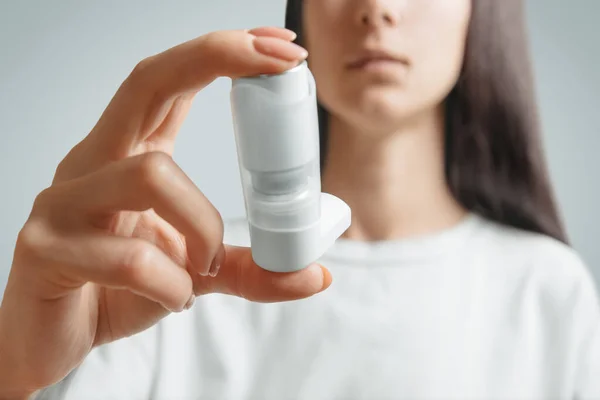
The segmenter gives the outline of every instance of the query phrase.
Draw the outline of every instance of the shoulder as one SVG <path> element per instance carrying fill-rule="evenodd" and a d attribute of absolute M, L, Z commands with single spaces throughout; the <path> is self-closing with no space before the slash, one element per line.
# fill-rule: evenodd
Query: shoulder
<path fill-rule="evenodd" d="M 547 344 L 552 357 L 564 371 L 573 371 L 574 384 L 579 395 L 585 396 L 600 392 L 597 377 L 600 370 L 600 299 L 597 285 L 588 266 L 579 254 L 570 246 L 545 235 L 528 232 L 484 220 L 479 245 L 490 250 L 485 256 L 491 267 L 483 268 L 488 276 L 486 289 L 493 294 L 501 293 L 505 296 L 494 296 L 502 301 L 512 324 L 519 324 L 531 333 L 542 335 L 537 345 Z"/>
<path fill-rule="evenodd" d="M 564 278 L 575 279 L 580 279 L 587 275 L 587 266 L 579 254 L 572 247 L 549 236 L 516 228 L 491 221 L 479 216 L 482 228 L 477 236 L 481 246 L 501 259 L 508 261 L 514 261 L 521 265 L 529 268 L 540 269 L 542 273 L 546 273 L 550 275 L 559 275 Z"/>
<path fill-rule="evenodd" d="M 496 223 L 485 219 L 481 218 L 482 228 L 475 240 L 480 247 L 486 249 L 486 256 L 493 267 L 510 276 L 517 275 L 526 281 L 522 283 L 538 291 L 540 296 L 548 296 L 555 300 L 571 303 L 579 301 L 587 302 L 591 307 L 597 307 L 598 299 L 596 284 L 588 266 L 578 252 L 570 246 L 546 235 L 530 232 Z"/>

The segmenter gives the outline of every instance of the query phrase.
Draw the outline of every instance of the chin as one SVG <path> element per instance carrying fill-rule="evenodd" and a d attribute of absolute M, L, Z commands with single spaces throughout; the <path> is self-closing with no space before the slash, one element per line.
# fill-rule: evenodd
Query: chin
<path fill-rule="evenodd" d="M 410 98 L 407 93 L 395 88 L 375 88 L 371 87 L 354 96 L 346 96 L 340 108 L 344 110 L 340 115 L 344 115 L 346 119 L 366 131 L 392 131 L 397 129 L 401 125 L 419 113 L 420 108 L 415 100 Z"/>

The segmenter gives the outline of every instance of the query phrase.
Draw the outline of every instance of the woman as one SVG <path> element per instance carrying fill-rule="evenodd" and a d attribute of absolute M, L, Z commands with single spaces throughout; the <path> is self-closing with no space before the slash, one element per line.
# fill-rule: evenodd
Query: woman
<path fill-rule="evenodd" d="M 142 61 L 127 78 L 91 133 L 60 162 L 53 184 L 36 199 L 30 218 L 19 235 L 9 282 L 0 308 L 0 398 L 26 398 L 37 391 L 41 399 L 503 399 L 600 398 L 600 314 L 598 296 L 586 267 L 568 245 L 556 211 L 540 147 L 533 94 L 525 50 L 521 2 L 496 0 L 425 0 L 426 1 L 292 0 L 288 2 L 286 26 L 298 33 L 296 41 L 309 51 L 308 61 L 318 85 L 322 124 L 323 189 L 344 199 L 353 209 L 352 226 L 319 263 L 294 274 L 271 274 L 253 265 L 248 248 L 247 229 L 243 221 L 228 221 L 224 228 L 219 214 L 170 158 L 173 140 L 195 93 L 216 77 L 283 72 L 307 56 L 304 49 L 288 42 L 294 38 L 290 31 L 268 27 L 249 31 L 215 32 Z"/>

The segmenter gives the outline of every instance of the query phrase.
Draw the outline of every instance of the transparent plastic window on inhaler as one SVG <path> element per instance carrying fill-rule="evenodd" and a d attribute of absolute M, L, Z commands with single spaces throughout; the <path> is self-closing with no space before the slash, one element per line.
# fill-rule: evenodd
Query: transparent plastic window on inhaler
<path fill-rule="evenodd" d="M 306 63 L 306 61 L 281 74 L 239 78 L 232 81 L 231 102 L 235 137 L 250 235 L 252 255 L 255 262 L 264 269 L 276 272 L 292 272 L 306 267 L 320 258 L 335 241 L 350 226 L 350 208 L 341 199 L 321 191 L 319 133 L 315 80 Z"/>

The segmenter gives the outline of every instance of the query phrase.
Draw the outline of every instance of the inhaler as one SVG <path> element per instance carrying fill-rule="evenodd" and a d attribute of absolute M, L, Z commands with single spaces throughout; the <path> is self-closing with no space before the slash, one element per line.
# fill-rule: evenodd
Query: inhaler
<path fill-rule="evenodd" d="M 290 272 L 302 269 L 319 259 L 336 240 L 350 226 L 351 214 L 349 206 L 342 200 L 330 194 L 321 192 L 319 133 L 315 80 L 305 61 L 293 68 L 280 74 L 245 77 L 233 80 L 231 92 L 231 105 L 235 139 L 250 237 L 250 243 L 253 260 L 261 268 L 275 272 Z"/>

